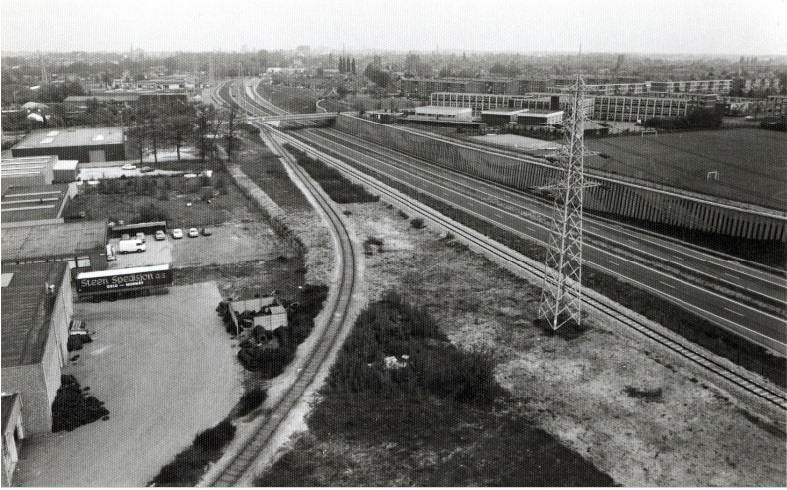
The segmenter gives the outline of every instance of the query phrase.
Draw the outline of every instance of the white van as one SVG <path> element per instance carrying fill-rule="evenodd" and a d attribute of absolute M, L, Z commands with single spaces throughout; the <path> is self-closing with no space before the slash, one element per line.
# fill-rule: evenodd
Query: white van
<path fill-rule="evenodd" d="M 146 250 L 146 246 L 141 240 L 135 239 L 131 239 L 127 240 L 120 240 L 118 244 L 118 253 L 124 253 L 143 252 Z"/>

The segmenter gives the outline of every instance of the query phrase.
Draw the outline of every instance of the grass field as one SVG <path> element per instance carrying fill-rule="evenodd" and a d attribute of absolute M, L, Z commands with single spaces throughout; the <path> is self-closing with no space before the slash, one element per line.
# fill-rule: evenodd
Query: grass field
<path fill-rule="evenodd" d="M 610 158 L 595 156 L 586 159 L 586 166 L 626 176 L 638 178 L 691 191 L 787 211 L 787 134 L 755 128 L 736 128 L 723 130 L 670 133 L 644 136 L 632 136 L 585 140 L 585 145 L 589 150 L 607 154 Z M 718 171 L 718 180 L 708 178 L 708 172 Z"/>

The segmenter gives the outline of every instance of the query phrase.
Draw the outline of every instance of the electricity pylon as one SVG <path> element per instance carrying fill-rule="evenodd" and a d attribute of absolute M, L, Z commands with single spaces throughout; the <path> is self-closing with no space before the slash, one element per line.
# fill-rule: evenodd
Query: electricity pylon
<path fill-rule="evenodd" d="M 581 324 L 581 285 L 583 218 L 583 204 L 584 188 L 597 185 L 585 183 L 583 157 L 588 154 L 585 150 L 583 140 L 584 128 L 587 117 L 585 113 L 584 96 L 585 87 L 581 77 L 577 75 L 577 80 L 571 91 L 571 105 L 564 128 L 567 143 L 558 159 L 562 167 L 562 176 L 557 183 L 538 188 L 552 191 L 555 197 L 551 231 L 549 238 L 539 316 L 549 321 L 552 329 L 556 330 L 570 321 Z"/>

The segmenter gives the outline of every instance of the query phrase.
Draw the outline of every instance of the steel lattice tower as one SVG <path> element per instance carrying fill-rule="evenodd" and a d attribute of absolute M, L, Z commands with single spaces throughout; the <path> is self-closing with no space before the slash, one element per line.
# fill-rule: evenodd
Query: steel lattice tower
<path fill-rule="evenodd" d="M 579 75 L 575 84 L 572 88 L 571 107 L 564 127 L 567 143 L 559 159 L 562 166 L 562 175 L 559 182 L 542 188 L 552 190 L 555 197 L 551 232 L 549 238 L 542 294 L 538 316 L 549 321 L 552 329 L 556 330 L 571 320 L 581 324 L 581 284 L 583 217 L 583 201 L 584 189 L 589 186 L 585 183 L 583 159 L 586 154 L 583 141 L 585 123 L 587 119 L 584 108 L 584 82 Z"/>

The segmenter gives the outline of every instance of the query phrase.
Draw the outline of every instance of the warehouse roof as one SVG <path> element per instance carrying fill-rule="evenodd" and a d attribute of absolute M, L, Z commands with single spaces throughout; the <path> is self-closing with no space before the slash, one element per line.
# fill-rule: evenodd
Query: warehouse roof
<path fill-rule="evenodd" d="M 0 169 L 3 177 L 23 173 L 37 173 L 48 167 L 52 167 L 57 163 L 58 159 L 57 155 L 46 155 L 42 156 L 38 156 L 20 157 L 4 159 L 0 162 Z"/>
<path fill-rule="evenodd" d="M 64 99 L 64 103 L 81 102 L 87 102 L 95 98 L 98 101 L 111 100 L 121 102 L 136 102 L 139 98 L 139 94 L 129 94 L 125 93 L 121 94 L 115 93 L 102 93 L 86 96 L 69 96 Z"/>
<path fill-rule="evenodd" d="M 3 368 L 41 363 L 50 330 L 50 322 L 59 289 L 68 270 L 67 262 L 49 262 L 29 264 L 3 266 L 3 274 L 13 273 L 7 286 L 3 287 L 0 296 L 0 303 L 2 326 L 1 346 L 2 350 L 1 360 Z M 46 283 L 55 286 L 52 295 L 46 291 Z"/>
<path fill-rule="evenodd" d="M 0 203 L 0 209 L 3 223 L 15 223 L 31 221 L 50 220 L 61 218 L 62 211 L 68 194 L 69 184 L 48 184 L 44 185 L 24 186 L 12 186 L 5 188 Z M 4 227 L 3 236 L 7 232 Z M 3 250 L 4 257 L 7 250 Z"/>
<path fill-rule="evenodd" d="M 106 243 L 107 229 L 105 221 L 82 221 L 67 223 L 46 225 L 15 227 L 4 227 L 0 236 L 0 247 L 2 247 L 2 262 L 20 262 L 29 260 L 73 256 L 77 254 L 104 248 Z"/>
<path fill-rule="evenodd" d="M 65 147 L 76 146 L 93 146 L 115 144 L 122 144 L 124 141 L 122 127 L 99 127 L 97 128 L 70 128 L 50 130 L 46 129 L 37 130 L 33 131 L 26 136 L 16 145 L 11 149 Z"/>
<path fill-rule="evenodd" d="M 435 106 L 432 105 L 428 106 L 419 107 L 415 108 L 416 113 L 424 113 L 442 115 L 452 115 L 464 113 L 472 109 L 468 107 L 467 108 L 455 107 Z"/>

